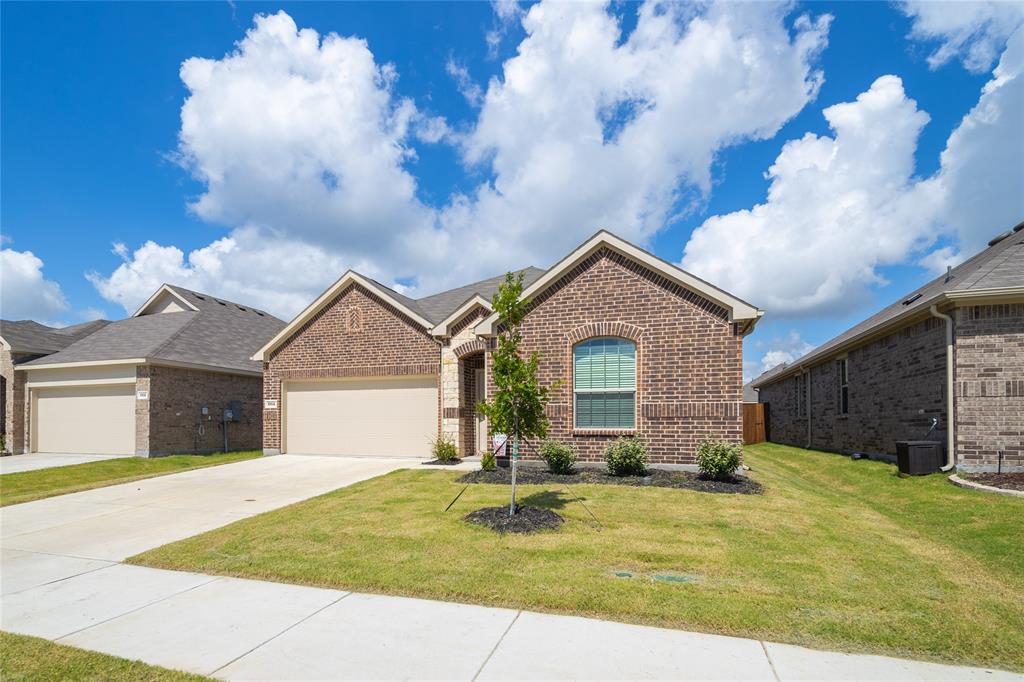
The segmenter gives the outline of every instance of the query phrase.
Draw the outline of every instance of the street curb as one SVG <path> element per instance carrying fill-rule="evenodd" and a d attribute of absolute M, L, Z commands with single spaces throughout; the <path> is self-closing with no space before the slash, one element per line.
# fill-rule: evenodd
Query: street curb
<path fill-rule="evenodd" d="M 1024 498 L 1024 491 L 1010 490 L 982 484 L 963 479 L 954 474 L 948 478 L 949 482 L 956 486 L 967 489 L 974 489 L 979 491 L 993 493 L 1015 497 Z"/>

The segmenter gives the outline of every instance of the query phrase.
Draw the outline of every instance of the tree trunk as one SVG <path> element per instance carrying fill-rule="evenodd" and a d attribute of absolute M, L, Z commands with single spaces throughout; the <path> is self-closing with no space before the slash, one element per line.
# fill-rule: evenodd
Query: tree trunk
<path fill-rule="evenodd" d="M 511 459 L 511 495 L 509 511 L 509 517 L 512 517 L 516 512 L 516 481 L 517 465 L 519 457 L 519 439 L 517 434 L 513 438 L 513 445 Z"/>

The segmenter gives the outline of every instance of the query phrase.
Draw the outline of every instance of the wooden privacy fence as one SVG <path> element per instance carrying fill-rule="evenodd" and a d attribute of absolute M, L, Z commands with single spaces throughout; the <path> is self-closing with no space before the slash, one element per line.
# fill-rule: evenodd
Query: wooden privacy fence
<path fill-rule="evenodd" d="M 751 444 L 766 441 L 765 405 L 760 403 L 743 403 L 743 444 Z"/>

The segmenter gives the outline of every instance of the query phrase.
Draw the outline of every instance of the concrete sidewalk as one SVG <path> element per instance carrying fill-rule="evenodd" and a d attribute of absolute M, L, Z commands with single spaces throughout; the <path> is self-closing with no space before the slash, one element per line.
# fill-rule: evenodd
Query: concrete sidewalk
<path fill-rule="evenodd" d="M 0 627 L 5 630 L 44 637 L 61 643 L 225 679 L 690 679 L 799 679 L 1024 680 L 1023 675 L 879 657 L 839 654 L 759 641 L 496 608 L 348 592 L 139 567 L 119 563 L 124 557 L 218 526 L 418 462 L 394 460 L 280 456 L 197 470 L 0 509 Z"/>
<path fill-rule="evenodd" d="M 588 679 L 743 680 L 1020 680 L 1024 677 L 1007 673 L 871 656 L 839 654 L 753 640 L 479 606 L 347 592 L 139 567 L 103 561 L 3 550 L 3 630 L 43 637 L 65 644 L 229 680 L 451 679 L 456 680 Z"/>

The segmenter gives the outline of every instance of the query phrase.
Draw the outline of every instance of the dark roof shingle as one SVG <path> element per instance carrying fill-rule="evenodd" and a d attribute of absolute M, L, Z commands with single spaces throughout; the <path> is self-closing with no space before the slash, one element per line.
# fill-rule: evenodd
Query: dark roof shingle
<path fill-rule="evenodd" d="M 286 325 L 283 321 L 263 311 L 206 294 L 168 285 L 173 291 L 199 310 L 142 315 L 111 323 L 57 353 L 25 364 L 27 366 L 73 362 L 95 362 L 141 358 L 202 365 L 220 369 L 253 372 L 261 371 L 260 363 L 249 359 L 257 350 Z"/>
<path fill-rule="evenodd" d="M 12 352 L 39 353 L 52 353 L 62 349 L 109 324 L 107 320 L 97 320 L 61 328 L 47 326 L 31 320 L 14 321 L 0 320 L 0 334 L 11 347 Z"/>

